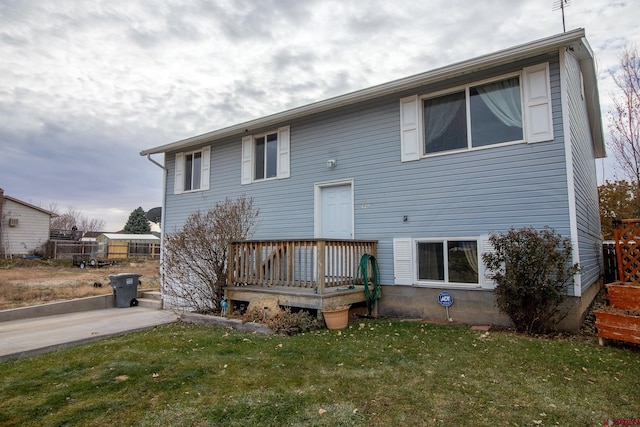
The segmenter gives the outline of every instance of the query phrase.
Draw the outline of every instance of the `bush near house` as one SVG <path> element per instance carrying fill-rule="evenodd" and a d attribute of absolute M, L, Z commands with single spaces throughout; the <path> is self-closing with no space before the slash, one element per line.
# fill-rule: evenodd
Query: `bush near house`
<path fill-rule="evenodd" d="M 218 309 L 227 281 L 227 271 L 228 246 L 231 241 L 248 239 L 252 236 L 257 225 L 258 209 L 254 207 L 253 199 L 242 196 L 234 200 L 228 198 L 206 211 L 196 211 L 188 217 L 182 230 L 166 236 L 164 251 L 163 270 L 166 282 L 165 291 L 178 308 L 200 312 L 207 312 Z"/>
<path fill-rule="evenodd" d="M 573 284 L 573 277 L 579 270 L 578 264 L 572 264 L 572 249 L 570 240 L 561 236 L 549 227 L 539 230 L 528 227 L 517 230 L 512 228 L 506 233 L 492 234 L 489 238 L 496 252 L 483 254 L 482 258 L 487 268 L 492 271 L 491 279 L 496 282 L 495 293 L 499 309 L 509 316 L 517 331 L 532 334 L 547 332 L 553 329 L 563 317 L 559 309 L 560 304 L 566 299 L 568 286 Z"/>

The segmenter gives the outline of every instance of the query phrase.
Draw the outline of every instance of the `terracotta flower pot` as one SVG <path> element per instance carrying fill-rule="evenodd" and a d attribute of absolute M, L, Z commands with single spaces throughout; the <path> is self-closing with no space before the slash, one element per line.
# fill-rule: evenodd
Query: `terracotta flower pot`
<path fill-rule="evenodd" d="M 323 317 L 325 321 L 327 328 L 333 330 L 337 330 L 346 328 L 348 324 L 349 307 L 345 307 L 337 310 L 322 310 Z"/>

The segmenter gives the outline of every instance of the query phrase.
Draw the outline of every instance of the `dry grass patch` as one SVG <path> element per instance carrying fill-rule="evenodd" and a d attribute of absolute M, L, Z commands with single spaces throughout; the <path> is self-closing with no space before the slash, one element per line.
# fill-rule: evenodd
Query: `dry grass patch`
<path fill-rule="evenodd" d="M 126 260 L 115 266 L 81 269 L 73 266 L 69 263 L 60 264 L 37 260 L 16 260 L 11 263 L 4 263 L 0 269 L 0 310 L 27 306 L 112 293 L 109 279 L 109 275 L 124 272 L 142 274 L 140 288 L 159 290 L 159 261 L 155 260 L 132 261 Z"/>

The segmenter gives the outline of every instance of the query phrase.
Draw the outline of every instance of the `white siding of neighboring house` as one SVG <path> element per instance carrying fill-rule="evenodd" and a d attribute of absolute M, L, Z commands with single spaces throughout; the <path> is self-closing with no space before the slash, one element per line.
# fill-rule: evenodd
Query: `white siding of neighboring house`
<path fill-rule="evenodd" d="M 50 226 L 50 214 L 33 208 L 9 199 L 5 199 L 3 211 L 3 228 L 10 245 L 9 249 L 12 255 L 16 256 L 29 255 L 35 251 L 39 251 L 43 249 L 43 245 L 49 240 Z M 17 220 L 17 224 L 10 226 L 10 220 Z"/>

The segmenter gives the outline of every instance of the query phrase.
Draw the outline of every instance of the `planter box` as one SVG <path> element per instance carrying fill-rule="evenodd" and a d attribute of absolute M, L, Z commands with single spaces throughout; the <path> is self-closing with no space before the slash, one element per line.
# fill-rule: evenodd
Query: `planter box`
<path fill-rule="evenodd" d="M 627 310 L 640 313 L 640 286 L 621 282 L 617 282 L 605 285 L 607 290 L 607 299 L 611 307 L 622 310 Z"/>
<path fill-rule="evenodd" d="M 608 309 L 596 310 L 593 312 L 596 316 L 596 324 L 601 345 L 603 338 L 608 339 L 612 339 L 631 343 L 640 344 L 640 314 L 621 310 Z"/>

